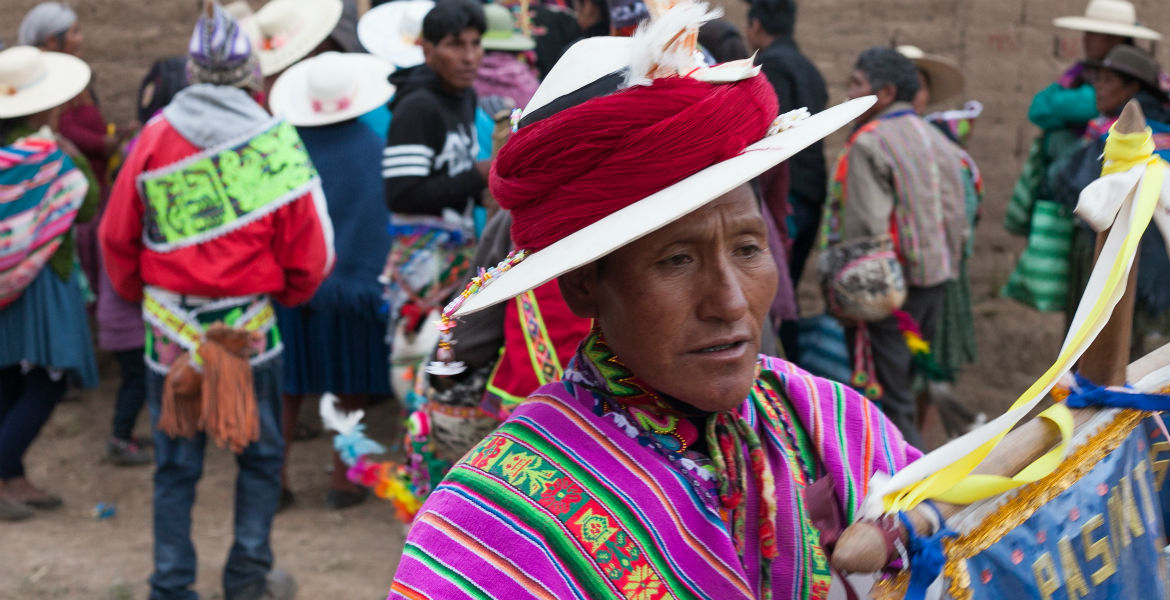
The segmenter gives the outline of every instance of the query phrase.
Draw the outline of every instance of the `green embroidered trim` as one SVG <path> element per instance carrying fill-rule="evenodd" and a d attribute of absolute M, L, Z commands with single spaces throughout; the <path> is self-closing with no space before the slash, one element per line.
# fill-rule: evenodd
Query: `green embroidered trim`
<path fill-rule="evenodd" d="M 146 330 L 144 354 L 147 365 L 160 372 L 164 372 L 181 351 L 191 351 L 199 345 L 204 329 L 216 322 L 253 331 L 262 331 L 264 343 L 253 348 L 256 354 L 250 362 L 254 365 L 264 361 L 283 348 L 281 333 L 276 325 L 275 312 L 269 300 L 263 298 L 211 309 L 198 308 L 180 315 L 147 292 L 143 302 L 143 312 Z M 239 322 L 244 315 L 249 315 L 245 322 Z"/>
<path fill-rule="evenodd" d="M 165 251 L 206 241 L 252 222 L 300 196 L 317 178 L 317 173 L 294 127 L 280 120 L 243 143 L 226 148 L 208 150 L 167 168 L 143 174 L 138 180 L 146 206 L 144 236 L 147 246 L 155 250 Z"/>
<path fill-rule="evenodd" d="M 523 427 L 506 425 L 474 448 L 460 467 L 451 471 L 450 478 L 470 486 L 526 518 L 525 522 L 544 531 L 551 549 L 568 564 L 593 597 L 613 596 L 611 585 L 627 597 L 651 600 L 685 597 L 685 586 L 675 578 L 662 556 L 655 552 L 647 553 L 644 548 L 656 548 L 652 536 L 638 525 L 639 519 L 590 474 L 564 455 L 561 448 L 547 442 Z M 541 506 L 547 513 L 527 503 L 514 502 L 517 494 Z M 598 569 L 608 580 L 607 584 L 595 579 Z M 496 480 L 471 475 L 477 472 L 494 476 Z"/>
<path fill-rule="evenodd" d="M 594 328 L 583 342 L 582 351 L 591 361 L 603 378 L 607 394 L 629 404 L 648 404 L 659 405 L 663 403 L 662 397 L 643 383 L 619 359 L 602 337 L 599 327 L 595 324 Z"/>

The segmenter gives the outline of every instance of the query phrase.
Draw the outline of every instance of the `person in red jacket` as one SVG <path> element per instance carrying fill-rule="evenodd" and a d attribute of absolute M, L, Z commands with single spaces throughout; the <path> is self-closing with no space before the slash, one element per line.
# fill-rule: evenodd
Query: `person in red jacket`
<path fill-rule="evenodd" d="M 151 599 L 195 599 L 196 557 L 190 537 L 191 509 L 202 466 L 206 434 L 175 438 L 159 429 L 166 375 L 180 353 L 197 351 L 207 327 L 216 322 L 252 331 L 251 368 L 259 420 L 259 438 L 239 450 L 235 514 L 235 539 L 223 574 L 225 599 L 291 598 L 296 589 L 291 576 L 274 569 L 269 535 L 279 496 L 284 442 L 281 435 L 281 341 L 270 299 L 291 306 L 307 301 L 330 271 L 333 261 L 332 231 L 319 178 L 293 125 L 269 115 L 249 93 L 260 81 L 258 65 L 245 33 L 219 6 L 208 0 L 207 14 L 200 18 L 189 47 L 188 68 L 193 83 L 147 124 L 117 178 L 99 233 L 103 258 L 114 290 L 129 301 L 142 302 L 146 329 L 147 395 L 154 432 L 156 470 L 154 476 L 154 573 L 151 578 Z"/>

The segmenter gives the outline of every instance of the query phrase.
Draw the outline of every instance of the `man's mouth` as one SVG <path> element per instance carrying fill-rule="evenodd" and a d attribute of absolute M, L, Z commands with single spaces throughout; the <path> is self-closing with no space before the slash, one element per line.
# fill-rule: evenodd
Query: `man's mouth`
<path fill-rule="evenodd" d="M 714 345 L 698 349 L 694 352 L 701 353 L 715 353 L 735 349 L 747 343 L 743 341 L 735 341 L 729 343 Z"/>

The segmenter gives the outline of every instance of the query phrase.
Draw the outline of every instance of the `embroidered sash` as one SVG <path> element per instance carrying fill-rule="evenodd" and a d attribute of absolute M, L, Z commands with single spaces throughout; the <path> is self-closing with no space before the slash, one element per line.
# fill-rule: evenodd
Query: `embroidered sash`
<path fill-rule="evenodd" d="M 253 348 L 255 354 L 250 362 L 253 367 L 279 354 L 283 347 L 273 307 L 268 297 L 264 295 L 222 298 L 200 304 L 184 303 L 173 294 L 148 286 L 145 290 L 143 302 L 143 315 L 146 326 L 145 359 L 148 367 L 161 374 L 165 374 L 174 360 L 185 350 L 196 357 L 195 350 L 201 342 L 205 330 L 211 323 L 222 322 L 229 326 L 264 333 L 262 342 Z"/>
<path fill-rule="evenodd" d="M 200 243 L 223 235 L 257 220 L 293 201 L 320 183 L 320 179 L 294 127 L 283 121 L 271 121 L 259 132 L 242 141 L 208 149 L 169 166 L 140 174 L 138 183 L 145 205 L 143 242 L 154 252 L 166 252 Z"/>

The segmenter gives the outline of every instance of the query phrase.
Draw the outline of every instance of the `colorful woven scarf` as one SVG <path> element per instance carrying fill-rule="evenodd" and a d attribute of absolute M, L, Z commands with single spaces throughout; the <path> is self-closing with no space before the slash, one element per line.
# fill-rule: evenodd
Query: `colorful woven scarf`
<path fill-rule="evenodd" d="M 761 442 L 753 427 L 738 410 L 706 413 L 655 391 L 628 369 L 608 346 L 596 325 L 581 346 L 577 360 L 588 360 L 601 381 L 580 382 L 601 392 L 602 400 L 597 408 L 600 414 L 614 412 L 623 414 L 627 425 L 639 429 L 639 439 L 657 450 L 683 471 L 699 493 L 715 491 L 720 511 L 728 523 L 739 558 L 744 559 L 747 539 L 746 522 L 749 504 L 746 497 L 750 488 L 755 487 L 758 525 L 758 550 L 763 598 L 771 598 L 772 563 L 777 558 L 775 481 Z M 689 448 L 698 441 L 699 432 L 695 422 L 702 422 L 709 461 Z M 692 464 L 707 473 L 708 484 Z"/>
<path fill-rule="evenodd" d="M 88 184 L 84 175 L 53 140 L 42 137 L 28 137 L 0 149 L 0 307 L 13 303 L 36 277 L 61 244 L 85 198 Z"/>

